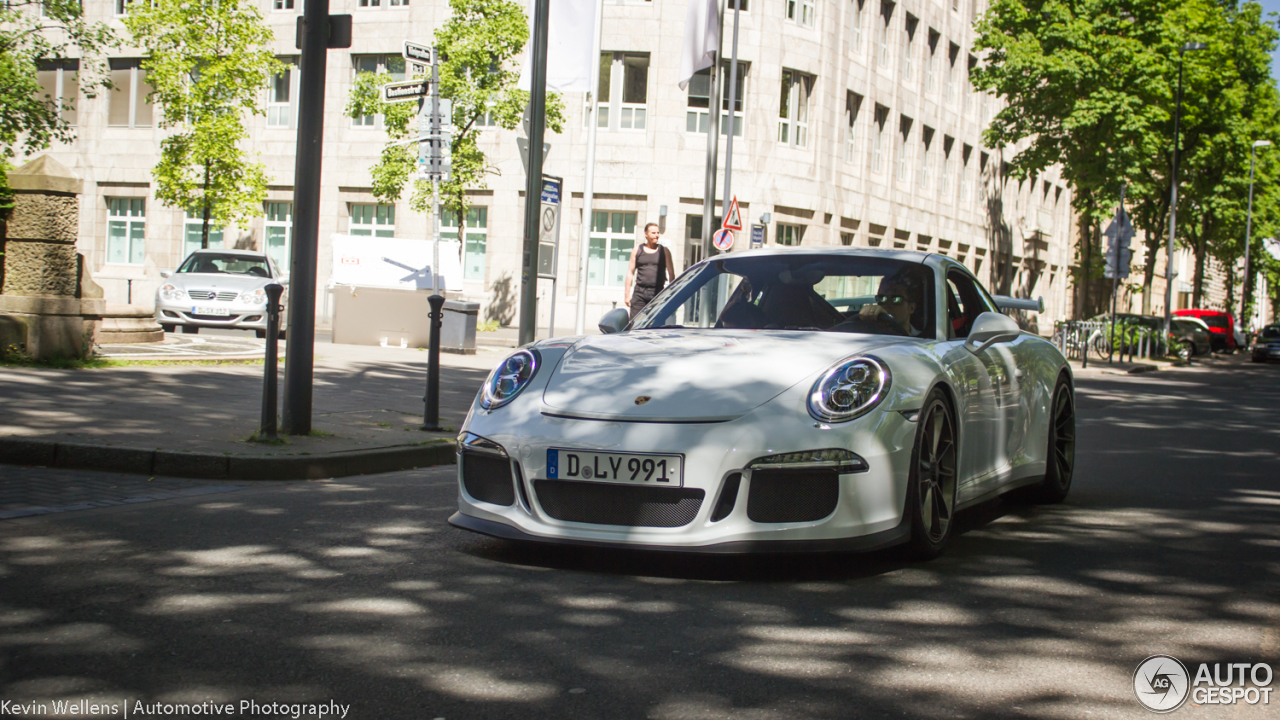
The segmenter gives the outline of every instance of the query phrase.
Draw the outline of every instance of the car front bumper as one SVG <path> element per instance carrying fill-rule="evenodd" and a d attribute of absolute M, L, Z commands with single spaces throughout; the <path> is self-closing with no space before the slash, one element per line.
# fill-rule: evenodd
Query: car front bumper
<path fill-rule="evenodd" d="M 191 301 L 173 301 L 157 299 L 155 314 L 157 323 L 164 325 L 237 328 L 244 329 L 265 330 L 267 325 L 267 315 L 265 305 L 256 306 L 238 302 L 205 301 L 202 305 Z M 197 313 L 196 309 L 215 308 L 227 310 L 227 315 L 212 315 Z"/>
<path fill-rule="evenodd" d="M 732 553 L 872 549 L 906 541 L 910 529 L 904 518 L 908 470 L 917 426 L 900 412 L 878 411 L 848 423 L 829 425 L 815 422 L 800 405 L 779 413 L 778 398 L 741 417 L 722 423 L 615 422 L 566 418 L 545 414 L 539 401 L 488 413 L 476 409 L 464 430 L 499 445 L 511 470 L 499 462 L 490 463 L 492 479 L 504 492 L 500 502 L 481 501 L 468 490 L 468 463 L 476 461 L 472 451 L 461 449 L 458 467 L 459 509 L 449 522 L 456 527 L 497 537 L 552 543 L 676 551 Z M 581 521 L 591 510 L 582 510 L 577 520 L 556 519 L 566 506 L 589 507 L 591 495 L 628 503 L 635 487 L 548 481 L 547 450 L 554 448 L 600 452 L 676 454 L 683 455 L 683 488 L 641 488 L 659 505 L 666 490 L 671 502 L 690 503 L 698 495 L 696 511 L 684 506 L 689 520 L 675 527 Z M 747 469 L 750 462 L 764 456 L 830 448 L 849 448 L 867 462 L 866 471 L 834 475 L 838 494 L 828 514 L 799 521 L 759 521 L 766 491 L 773 504 L 788 502 L 785 479 L 775 474 L 766 481 L 765 471 Z M 588 490 L 583 497 L 567 497 L 576 488 Z M 796 496 L 795 503 L 811 502 L 811 498 Z M 524 420 L 512 423 L 512 416 L 519 414 Z M 616 519 L 616 505 L 607 514 Z M 753 490 L 753 475 L 760 485 Z"/>

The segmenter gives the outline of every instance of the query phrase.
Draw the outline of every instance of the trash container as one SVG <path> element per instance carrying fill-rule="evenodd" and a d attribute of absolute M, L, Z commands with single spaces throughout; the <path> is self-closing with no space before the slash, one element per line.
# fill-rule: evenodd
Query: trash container
<path fill-rule="evenodd" d="M 446 300 L 444 304 L 441 332 L 441 351 L 462 354 L 476 354 L 476 332 L 479 306 L 478 302 L 454 300 Z"/>

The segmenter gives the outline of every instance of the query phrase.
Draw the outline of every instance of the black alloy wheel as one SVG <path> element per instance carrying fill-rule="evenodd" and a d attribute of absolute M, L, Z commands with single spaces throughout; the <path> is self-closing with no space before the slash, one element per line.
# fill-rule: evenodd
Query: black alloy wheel
<path fill-rule="evenodd" d="M 937 558 L 943 551 L 952 531 L 958 482 L 956 428 L 950 407 L 939 390 L 934 390 L 928 397 L 919 415 L 916 442 L 913 450 L 907 501 L 912 523 L 911 536 L 908 547 L 909 553 L 916 558 L 924 560 Z"/>
<path fill-rule="evenodd" d="M 1072 389 L 1065 379 L 1060 379 L 1055 389 L 1051 406 L 1050 425 L 1048 433 L 1045 477 L 1038 489 L 1036 500 L 1041 503 L 1052 504 L 1062 502 L 1068 495 L 1073 477 L 1075 456 L 1075 428 L 1074 399 Z"/>

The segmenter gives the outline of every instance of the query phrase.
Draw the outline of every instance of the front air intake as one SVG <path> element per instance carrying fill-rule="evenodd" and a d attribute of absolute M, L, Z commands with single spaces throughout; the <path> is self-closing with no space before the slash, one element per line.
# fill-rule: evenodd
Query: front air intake
<path fill-rule="evenodd" d="M 534 480 L 534 490 L 541 508 L 551 517 L 561 521 L 620 526 L 673 528 L 690 524 L 697 515 L 705 495 L 704 490 L 685 488 L 661 488 L 602 483 L 549 480 Z"/>
<path fill-rule="evenodd" d="M 459 460 L 462 465 L 463 486 L 469 496 L 479 501 L 502 506 L 511 506 L 516 498 L 510 459 L 492 454 L 465 451 L 460 454 Z"/>
<path fill-rule="evenodd" d="M 836 508 L 839 497 L 839 476 L 835 470 L 800 469 L 796 470 L 752 470 L 749 482 L 747 513 L 750 520 L 760 523 L 782 523 L 805 522 L 820 520 L 830 515 Z"/>

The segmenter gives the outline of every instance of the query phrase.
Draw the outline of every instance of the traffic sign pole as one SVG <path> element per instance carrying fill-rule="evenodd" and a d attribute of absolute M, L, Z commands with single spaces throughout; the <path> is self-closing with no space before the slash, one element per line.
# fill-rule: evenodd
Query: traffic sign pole
<path fill-rule="evenodd" d="M 1118 291 L 1118 282 L 1120 275 L 1120 260 L 1122 244 L 1121 240 L 1124 232 L 1123 225 L 1118 231 L 1113 244 L 1115 257 L 1114 266 L 1116 271 L 1113 277 L 1113 285 L 1110 332 L 1108 340 L 1108 364 L 1112 362 L 1114 353 L 1116 308 Z M 1119 218 L 1124 221 L 1125 217 L 1124 201 L 1127 183 L 1123 183 L 1121 189 Z M 1087 353 L 1087 346 L 1085 352 Z"/>

